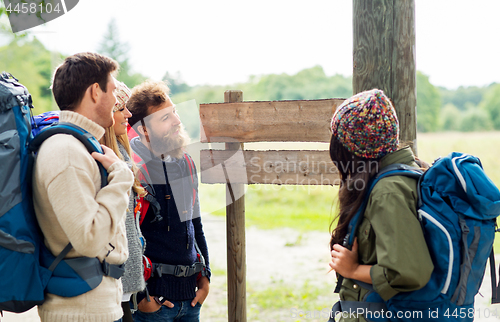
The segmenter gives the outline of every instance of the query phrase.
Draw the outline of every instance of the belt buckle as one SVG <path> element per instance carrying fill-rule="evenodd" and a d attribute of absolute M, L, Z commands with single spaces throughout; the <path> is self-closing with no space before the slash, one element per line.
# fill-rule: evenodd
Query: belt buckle
<path fill-rule="evenodd" d="M 175 267 L 174 274 L 177 277 L 186 277 L 188 272 L 188 270 L 186 266 L 179 265 Z"/>

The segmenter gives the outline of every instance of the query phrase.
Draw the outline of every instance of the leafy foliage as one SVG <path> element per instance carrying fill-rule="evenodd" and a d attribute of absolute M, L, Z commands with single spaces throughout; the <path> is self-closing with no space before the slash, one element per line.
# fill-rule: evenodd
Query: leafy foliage
<path fill-rule="evenodd" d="M 440 128 L 446 131 L 459 131 L 462 124 L 462 117 L 463 119 L 462 113 L 456 106 L 451 103 L 449 103 L 440 109 L 440 117 L 441 121 Z"/>
<path fill-rule="evenodd" d="M 493 130 L 493 124 L 487 111 L 474 107 L 476 108 L 471 108 L 464 112 L 462 115 L 460 130 L 464 132 L 487 131 Z"/>
<path fill-rule="evenodd" d="M 443 100 L 443 106 L 440 113 L 441 121 L 441 126 L 438 130 L 449 131 L 463 131 L 467 132 L 474 131 L 479 131 L 500 130 L 500 84 L 493 83 L 488 86 L 480 87 L 473 86 L 471 87 L 460 87 L 455 90 L 451 90 L 443 88 L 438 88 Z"/>
<path fill-rule="evenodd" d="M 130 46 L 126 43 L 120 41 L 118 28 L 115 19 L 111 19 L 108 25 L 108 28 L 99 46 L 98 51 L 100 53 L 116 60 L 120 66 L 120 71 L 117 78 L 118 80 L 124 82 L 130 89 L 147 79 L 147 77 L 139 73 L 133 71 L 130 65 L 128 53 Z"/>
<path fill-rule="evenodd" d="M 468 105 L 478 106 L 482 100 L 487 89 L 488 88 L 480 88 L 475 86 L 469 87 L 462 87 L 462 86 L 454 90 L 450 90 L 442 87 L 438 89 L 442 98 L 443 107 L 444 106 L 450 103 L 462 111 L 466 110 Z"/>
<path fill-rule="evenodd" d="M 328 77 L 321 66 L 314 66 L 314 67 L 303 70 L 294 75 L 289 75 L 284 73 L 279 75 L 273 74 L 251 77 L 244 91 L 245 100 L 293 100 L 334 98 L 332 97 L 346 98 L 352 96 L 352 81 L 351 77 L 345 77 L 341 75 L 336 75 Z"/>
<path fill-rule="evenodd" d="M 485 95 L 484 100 L 481 101 L 480 106 L 481 109 L 487 112 L 488 115 L 493 123 L 493 128 L 500 131 L 500 84 L 494 84 L 489 87 Z"/>
<path fill-rule="evenodd" d="M 426 132 L 437 131 L 439 124 L 439 114 L 441 103 L 441 99 L 438 91 L 429 81 L 429 77 L 420 72 L 417 72 L 417 130 L 421 132 Z"/>
<path fill-rule="evenodd" d="M 11 30 L 8 20 L 7 15 L 6 9 L 4 5 L 3 1 L 0 1 L 0 31 L 6 32 L 10 32 Z"/>
<path fill-rule="evenodd" d="M 2 71 L 6 71 L 18 78 L 21 83 L 27 87 L 33 98 L 35 108 L 33 113 L 38 114 L 46 111 L 58 109 L 52 97 L 52 93 L 50 89 L 52 73 L 54 69 L 64 58 L 61 54 L 47 50 L 39 40 L 35 37 L 30 42 L 27 38 L 21 39 L 14 39 L 6 46 L 0 48 L 0 60 L 3 64 Z"/>
<path fill-rule="evenodd" d="M 341 75 L 327 76 L 321 66 L 314 66 L 314 67 L 303 70 L 294 75 L 282 74 L 272 74 L 256 76 L 251 76 L 248 81 L 249 82 L 223 86 L 214 86 L 208 85 L 191 87 L 189 91 L 179 93 L 172 95 L 173 102 L 180 102 L 195 99 L 197 104 L 206 103 L 216 103 L 223 102 L 224 96 L 224 91 L 231 89 L 243 90 L 244 101 L 271 100 L 320 99 L 337 97 L 346 98 L 352 96 L 352 81 L 351 77 L 345 77 Z M 190 111 L 178 111 L 192 138 L 199 138 L 199 113 L 197 109 Z"/>
<path fill-rule="evenodd" d="M 180 71 L 173 75 L 168 72 L 166 72 L 162 79 L 162 81 L 166 82 L 169 86 L 171 95 L 173 95 L 189 91 L 191 88 L 182 78 Z"/>

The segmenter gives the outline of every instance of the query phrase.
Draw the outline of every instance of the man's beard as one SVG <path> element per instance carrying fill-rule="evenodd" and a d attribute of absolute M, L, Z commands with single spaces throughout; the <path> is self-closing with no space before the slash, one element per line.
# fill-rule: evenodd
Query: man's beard
<path fill-rule="evenodd" d="M 184 152 L 184 147 L 189 143 L 189 136 L 182 125 L 173 129 L 166 135 L 162 137 L 158 136 L 154 133 L 150 133 L 149 138 L 150 150 L 157 155 L 161 155 L 165 157 L 170 156 L 174 158 L 181 158 Z M 173 134 L 177 131 L 179 132 L 175 135 Z"/>

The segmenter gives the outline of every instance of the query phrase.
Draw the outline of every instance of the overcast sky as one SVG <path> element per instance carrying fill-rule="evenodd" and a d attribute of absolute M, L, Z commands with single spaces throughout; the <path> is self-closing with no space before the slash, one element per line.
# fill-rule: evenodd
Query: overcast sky
<path fill-rule="evenodd" d="M 180 71 L 187 84 L 229 84 L 246 81 L 250 75 L 277 73 L 292 74 L 315 65 L 322 65 L 328 75 L 339 74 L 352 75 L 352 0 L 338 0 L 278 1 L 274 0 L 228 1 L 217 0 L 201 1 L 144 0 L 140 1 L 122 0 L 80 0 L 77 6 L 66 14 L 42 26 L 30 29 L 47 47 L 68 55 L 82 51 L 96 51 L 110 20 L 115 17 L 119 29 L 121 41 L 129 43 L 129 57 L 134 70 L 159 80 L 167 71 L 173 73 Z M 434 85 L 455 88 L 459 86 L 481 86 L 500 81 L 500 65 L 498 61 L 500 54 L 500 0 L 416 0 L 416 35 L 417 69 L 427 74 Z"/>

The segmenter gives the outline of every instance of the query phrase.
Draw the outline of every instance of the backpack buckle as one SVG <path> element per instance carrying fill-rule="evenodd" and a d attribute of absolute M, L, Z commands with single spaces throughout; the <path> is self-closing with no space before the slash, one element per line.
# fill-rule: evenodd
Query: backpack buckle
<path fill-rule="evenodd" d="M 174 270 L 174 274 L 173 275 L 177 277 L 187 277 L 188 272 L 188 268 L 187 266 L 177 265 Z"/>
<path fill-rule="evenodd" d="M 109 263 L 107 263 L 105 259 L 102 262 L 102 269 L 105 276 L 108 276 L 110 272 L 110 267 Z"/>
<path fill-rule="evenodd" d="M 5 72 L 4 72 L 0 74 L 2 79 L 7 82 L 11 83 L 18 82 L 18 79 L 14 77 L 11 73 Z"/>

